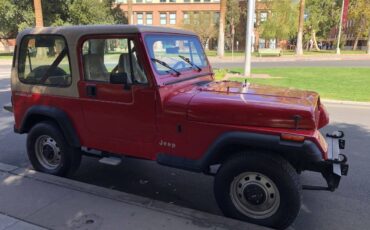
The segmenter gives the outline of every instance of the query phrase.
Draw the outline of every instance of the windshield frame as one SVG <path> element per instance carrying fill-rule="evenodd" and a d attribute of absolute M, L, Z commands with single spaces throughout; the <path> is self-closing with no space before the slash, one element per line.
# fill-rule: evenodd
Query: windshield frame
<path fill-rule="evenodd" d="M 195 71 L 198 74 L 203 71 L 210 72 L 210 65 L 206 54 L 204 48 L 199 39 L 196 35 L 183 34 L 171 33 L 170 34 L 166 33 L 143 33 L 143 44 L 144 44 L 151 67 L 156 76 L 157 79 L 160 80 L 168 78 L 178 77 L 180 76 L 174 76 L 172 72 L 170 71 L 162 71 L 157 69 L 155 64 L 151 59 L 157 57 L 155 57 L 153 48 L 148 45 L 150 45 L 147 40 L 148 38 L 153 37 L 162 37 L 160 36 L 167 37 L 176 37 L 194 39 L 199 45 L 199 47 L 196 47 L 198 53 L 204 57 L 199 56 L 202 58 L 204 64 L 200 66 L 202 69 L 202 71 L 199 71 L 193 67 L 193 66 L 188 63 L 184 61 L 187 67 L 179 69 L 175 69 L 179 72 L 180 72 L 181 76 L 185 76 L 189 77 L 189 73 L 194 74 Z M 183 60 L 179 56 L 179 61 Z"/>

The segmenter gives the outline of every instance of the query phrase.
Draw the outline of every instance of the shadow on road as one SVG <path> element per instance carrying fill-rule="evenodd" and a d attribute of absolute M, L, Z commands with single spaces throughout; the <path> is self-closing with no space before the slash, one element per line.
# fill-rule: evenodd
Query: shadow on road
<path fill-rule="evenodd" d="M 95 159 L 85 158 L 81 167 L 73 179 L 155 199 L 199 210 L 221 215 L 213 196 L 213 177 L 160 166 L 153 162 L 128 159 L 121 165 L 116 167 L 101 165 Z M 365 224 L 370 224 L 365 210 L 370 210 L 370 203 L 368 195 L 370 191 L 370 180 L 363 180 L 370 175 L 368 164 L 370 160 L 369 148 L 370 132 L 361 126 L 341 123 L 336 123 L 324 128 L 323 133 L 330 132 L 340 129 L 346 133 L 347 145 L 345 153 L 349 156 L 350 171 L 348 177 L 343 177 L 339 189 L 333 193 L 324 191 L 303 191 L 303 205 L 299 216 L 291 229 L 320 229 L 323 225 L 327 229 L 341 229 L 345 226 L 351 227 L 348 221 L 355 223 L 357 229 L 363 228 Z M 303 184 L 325 185 L 324 181 L 318 173 L 303 173 L 301 177 Z M 347 203 L 356 204 L 356 211 L 352 211 L 352 206 Z"/>

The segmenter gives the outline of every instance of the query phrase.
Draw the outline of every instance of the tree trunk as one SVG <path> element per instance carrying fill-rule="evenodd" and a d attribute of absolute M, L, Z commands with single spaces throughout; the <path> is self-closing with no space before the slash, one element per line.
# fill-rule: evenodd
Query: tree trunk
<path fill-rule="evenodd" d="M 360 34 L 358 33 L 356 36 L 355 41 L 353 47 L 354 52 L 356 49 L 357 51 L 359 39 L 360 38 Z"/>
<path fill-rule="evenodd" d="M 318 47 L 316 35 L 316 31 L 314 30 L 312 30 L 312 37 L 314 46 L 316 50 L 316 51 L 320 51 L 320 48 Z"/>
<path fill-rule="evenodd" d="M 128 0 L 127 2 L 128 6 L 128 16 L 127 14 L 128 20 L 128 24 L 133 24 L 133 19 L 132 4 L 132 0 Z"/>
<path fill-rule="evenodd" d="M 34 0 L 35 17 L 35 21 L 36 27 L 43 27 L 43 20 L 42 7 L 41 0 Z"/>
<path fill-rule="evenodd" d="M 303 55 L 303 34 L 304 20 L 304 16 L 305 0 L 300 0 L 300 7 L 299 22 L 298 33 L 297 38 L 296 55 Z"/>
<path fill-rule="evenodd" d="M 369 32 L 367 46 L 367 54 L 370 55 L 370 30 L 369 28 Z"/>
<path fill-rule="evenodd" d="M 217 50 L 217 54 L 219 57 L 223 57 L 224 56 L 225 40 L 225 26 L 226 16 L 227 0 L 221 0 L 220 3 L 220 10 L 219 27 L 218 46 Z"/>

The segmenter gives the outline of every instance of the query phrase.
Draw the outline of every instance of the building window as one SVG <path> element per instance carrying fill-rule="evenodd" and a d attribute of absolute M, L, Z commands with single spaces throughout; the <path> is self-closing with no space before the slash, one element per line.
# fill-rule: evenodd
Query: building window
<path fill-rule="evenodd" d="M 268 13 L 266 12 L 261 12 L 260 15 L 260 21 L 263 22 L 267 21 Z"/>
<path fill-rule="evenodd" d="M 167 23 L 167 14 L 165 13 L 160 13 L 160 24 L 162 25 L 166 25 Z"/>
<path fill-rule="evenodd" d="M 137 24 L 141 25 L 144 24 L 143 21 L 143 13 L 137 13 Z"/>
<path fill-rule="evenodd" d="M 204 2 L 210 2 L 210 0 L 204 0 Z"/>
<path fill-rule="evenodd" d="M 143 0 L 136 0 L 136 3 L 143 3 Z"/>
<path fill-rule="evenodd" d="M 160 2 L 164 3 L 168 1 L 166 0 L 160 0 Z"/>
<path fill-rule="evenodd" d="M 213 15 L 213 23 L 216 24 L 219 22 L 220 16 L 220 12 L 214 12 Z"/>
<path fill-rule="evenodd" d="M 169 2 L 174 3 L 177 1 L 175 0 L 169 0 Z"/>
<path fill-rule="evenodd" d="M 183 3 L 187 3 L 191 1 L 189 0 L 183 0 L 185 2 Z"/>
<path fill-rule="evenodd" d="M 151 12 L 150 13 L 146 13 L 146 24 L 148 25 L 152 25 L 153 23 L 153 16 Z"/>
<path fill-rule="evenodd" d="M 183 12 L 183 23 L 186 24 L 190 24 L 190 17 L 189 12 Z"/>
<path fill-rule="evenodd" d="M 175 25 L 176 23 L 176 13 L 170 13 L 170 23 L 171 25 Z"/>
<path fill-rule="evenodd" d="M 152 3 L 152 0 L 146 0 L 147 3 Z"/>
<path fill-rule="evenodd" d="M 200 2 L 200 0 L 193 0 L 193 2 Z"/>

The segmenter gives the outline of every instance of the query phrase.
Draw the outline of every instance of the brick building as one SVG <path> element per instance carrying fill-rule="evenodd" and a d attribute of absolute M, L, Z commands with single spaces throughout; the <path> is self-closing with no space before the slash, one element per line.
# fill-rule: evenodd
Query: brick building
<path fill-rule="evenodd" d="M 190 15 L 195 15 L 200 12 L 207 12 L 213 14 L 214 16 L 213 22 L 217 24 L 219 19 L 220 4 L 220 0 L 132 0 L 132 15 L 131 20 L 132 24 L 138 24 L 159 26 L 182 27 L 183 24 L 190 23 Z M 256 12 L 254 18 L 255 31 L 254 29 L 255 38 L 254 45 L 255 49 L 268 47 L 273 48 L 277 47 L 276 40 L 266 40 L 260 37 L 259 34 L 258 28 L 261 23 L 266 20 L 271 12 L 269 8 L 270 6 L 271 0 L 256 0 Z M 245 45 L 246 15 L 240 19 L 240 23 L 236 25 L 235 44 L 237 40 L 239 50 L 244 49 Z M 123 12 L 128 16 L 128 0 L 116 0 L 115 3 L 119 5 Z M 231 31 L 225 31 L 226 41 L 226 49 L 230 48 Z M 239 0 L 240 9 L 243 11 L 247 11 L 247 0 Z M 211 47 L 215 48 L 216 41 L 213 38 Z"/>
<path fill-rule="evenodd" d="M 215 18 L 217 18 L 219 14 L 220 8 L 219 0 L 132 0 L 132 16 L 131 20 L 133 24 L 139 24 L 159 26 L 181 27 L 182 24 L 187 22 L 190 18 L 190 14 L 200 12 L 207 12 L 215 14 Z M 118 4 L 122 10 L 127 16 L 128 8 L 127 0 L 116 0 L 116 4 Z"/>

